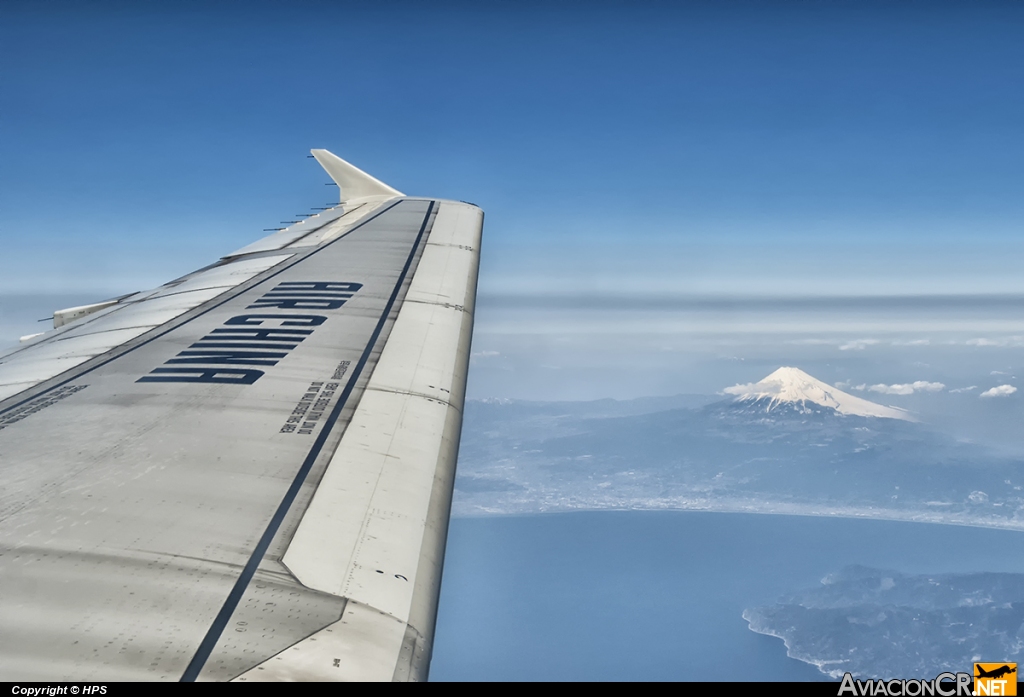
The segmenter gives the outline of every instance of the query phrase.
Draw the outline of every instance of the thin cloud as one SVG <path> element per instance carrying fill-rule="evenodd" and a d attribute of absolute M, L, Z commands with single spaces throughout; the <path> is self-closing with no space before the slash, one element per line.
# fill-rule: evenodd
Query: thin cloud
<path fill-rule="evenodd" d="M 837 343 L 835 340 L 812 338 L 806 339 L 797 339 L 784 342 L 791 345 L 833 345 Z"/>
<path fill-rule="evenodd" d="M 729 387 L 724 388 L 721 393 L 732 395 L 742 396 L 754 393 L 763 394 L 777 394 L 781 392 L 782 388 L 781 383 L 771 382 L 755 383 L 739 384 Z"/>
<path fill-rule="evenodd" d="M 942 390 L 946 387 L 943 383 L 922 381 L 917 381 L 913 383 L 888 385 L 882 384 L 871 385 L 869 391 L 892 395 L 909 395 L 918 392 L 937 392 Z"/>
<path fill-rule="evenodd" d="M 485 350 L 483 351 L 473 352 L 471 357 L 482 357 L 480 358 L 488 357 L 492 357 L 502 355 L 497 351 Z"/>
<path fill-rule="evenodd" d="M 992 388 L 983 392 L 978 396 L 981 398 L 988 398 L 1008 396 L 1016 392 L 1017 388 L 1014 386 L 1006 384 L 1008 385 L 1003 385 Z"/>
<path fill-rule="evenodd" d="M 957 393 L 968 392 L 977 389 L 976 385 L 966 387 L 953 389 L 950 390 L 950 393 Z"/>
<path fill-rule="evenodd" d="M 973 339 L 967 340 L 966 344 L 971 346 L 986 347 L 1019 347 L 1024 346 L 1024 336 L 1011 336 L 1003 338 L 987 338 L 981 337 Z"/>
<path fill-rule="evenodd" d="M 853 340 L 839 346 L 839 350 L 845 351 L 850 350 L 863 350 L 868 346 L 880 343 L 879 340 L 873 339 L 860 339 L 858 340 Z"/>

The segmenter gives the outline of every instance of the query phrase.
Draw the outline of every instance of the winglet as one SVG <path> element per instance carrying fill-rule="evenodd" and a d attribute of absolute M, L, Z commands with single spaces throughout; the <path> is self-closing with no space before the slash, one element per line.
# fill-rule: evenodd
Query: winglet
<path fill-rule="evenodd" d="M 311 153 L 334 181 L 338 184 L 340 191 L 340 199 L 342 203 L 355 199 L 373 196 L 404 196 L 401 192 L 387 185 L 326 150 L 320 149 L 312 149 Z"/>

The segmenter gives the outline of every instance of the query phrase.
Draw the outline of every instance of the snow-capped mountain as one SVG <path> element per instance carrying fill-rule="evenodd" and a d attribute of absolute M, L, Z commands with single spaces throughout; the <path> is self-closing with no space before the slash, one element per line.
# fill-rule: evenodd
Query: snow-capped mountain
<path fill-rule="evenodd" d="M 498 403 L 468 402 L 461 446 L 455 510 L 461 513 L 521 513 L 589 508 L 691 509 L 862 516 L 1007 527 L 1024 530 L 1024 459 L 999 454 L 912 420 L 906 412 L 854 397 L 790 367 L 751 385 L 738 385 L 727 400 L 677 399 L 666 402 Z"/>
<path fill-rule="evenodd" d="M 745 403 L 765 412 L 777 410 L 796 410 L 801 412 L 820 411 L 820 406 L 843 415 L 889 418 L 911 421 L 915 420 L 906 410 L 877 404 L 868 400 L 851 395 L 819 380 L 795 367 L 782 367 L 758 382 L 732 386 L 724 390 L 725 394 L 735 395 L 734 403 Z"/>

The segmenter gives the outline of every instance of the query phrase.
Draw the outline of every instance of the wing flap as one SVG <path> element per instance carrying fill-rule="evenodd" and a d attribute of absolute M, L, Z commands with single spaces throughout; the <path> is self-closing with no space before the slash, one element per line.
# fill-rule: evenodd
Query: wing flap
<path fill-rule="evenodd" d="M 478 208 L 443 201 L 404 304 L 363 397 L 283 558 L 285 564 L 305 586 L 348 599 L 344 616 L 336 625 L 241 676 L 247 680 L 286 680 L 310 670 L 326 679 L 389 680 L 394 677 L 425 678 L 430 654 L 457 454 L 472 330 L 482 217 Z M 368 639 L 386 659 L 347 661 L 334 665 L 334 657 L 364 655 Z M 403 646 L 409 667 L 402 667 Z"/>

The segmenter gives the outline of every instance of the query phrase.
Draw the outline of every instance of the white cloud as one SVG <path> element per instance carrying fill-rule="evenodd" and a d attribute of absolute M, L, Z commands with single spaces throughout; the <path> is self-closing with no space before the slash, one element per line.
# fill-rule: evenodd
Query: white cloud
<path fill-rule="evenodd" d="M 984 347 L 1008 347 L 1019 347 L 1024 346 L 1024 336 L 1015 335 L 1002 338 L 977 338 L 966 341 L 966 345 Z"/>
<path fill-rule="evenodd" d="M 723 393 L 740 396 L 744 396 L 750 394 L 766 394 L 775 395 L 780 393 L 783 386 L 781 382 L 763 382 L 759 383 L 755 383 L 739 384 L 729 387 L 723 389 Z"/>
<path fill-rule="evenodd" d="M 990 375 L 1003 375 L 1008 374 L 1002 371 L 1001 371 L 994 370 L 990 372 Z"/>
<path fill-rule="evenodd" d="M 868 387 L 869 391 L 883 393 L 883 394 L 908 395 L 913 394 L 914 390 L 912 386 L 908 384 L 895 384 L 891 385 L 879 384 Z"/>
<path fill-rule="evenodd" d="M 863 384 L 852 386 L 852 389 L 859 391 L 863 391 L 868 388 L 867 387 L 866 383 L 863 383 Z"/>
<path fill-rule="evenodd" d="M 1016 392 L 1018 389 L 1014 386 L 1008 384 L 995 387 L 985 391 L 980 394 L 979 397 L 984 398 L 1008 396 Z"/>
<path fill-rule="evenodd" d="M 916 382 L 907 384 L 895 384 L 891 385 L 879 384 L 873 385 L 868 388 L 870 391 L 893 395 L 909 395 L 918 392 L 938 392 L 945 388 L 945 384 L 937 382 L 917 381 Z"/>
<path fill-rule="evenodd" d="M 922 346 L 931 344 L 929 339 L 919 339 L 917 340 L 902 341 L 898 340 L 892 342 L 892 345 L 897 346 Z"/>
<path fill-rule="evenodd" d="M 473 352 L 471 357 L 492 357 L 502 355 L 497 351 L 485 350 L 483 351 Z"/>
<path fill-rule="evenodd" d="M 952 389 L 951 388 L 950 393 L 959 393 L 971 391 L 977 389 L 977 386 L 973 385 L 972 386 L 960 388 Z"/>
<path fill-rule="evenodd" d="M 858 340 L 853 340 L 839 346 L 839 350 L 864 350 L 867 346 L 880 343 L 879 340 L 873 339 L 860 339 Z"/>

